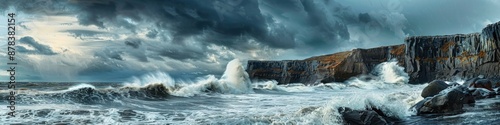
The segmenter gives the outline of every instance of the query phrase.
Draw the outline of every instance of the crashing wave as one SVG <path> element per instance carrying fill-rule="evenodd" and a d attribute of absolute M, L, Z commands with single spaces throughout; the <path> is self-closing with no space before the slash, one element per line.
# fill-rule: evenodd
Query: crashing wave
<path fill-rule="evenodd" d="M 238 94 L 251 93 L 253 92 L 248 74 L 245 71 L 239 59 L 234 59 L 227 64 L 226 69 L 224 73 L 220 79 L 215 78 L 215 76 L 211 75 L 206 76 L 200 80 L 193 83 L 177 82 L 166 73 L 161 72 L 157 72 L 152 74 L 148 74 L 140 78 L 134 77 L 133 81 L 129 83 L 126 83 L 126 86 L 132 86 L 137 87 L 144 86 L 149 84 L 156 83 L 162 84 L 169 89 L 169 94 L 176 96 L 180 96 L 187 97 L 196 95 L 212 91 L 213 92 L 223 93 Z"/>
<path fill-rule="evenodd" d="M 398 65 L 396 60 L 392 60 L 388 62 L 384 62 L 376 66 L 375 68 L 370 75 L 364 75 L 357 77 L 352 78 L 345 82 L 350 86 L 352 86 L 365 89 L 377 89 L 396 88 L 409 82 L 409 78 L 408 74 L 404 71 L 404 68 Z"/>

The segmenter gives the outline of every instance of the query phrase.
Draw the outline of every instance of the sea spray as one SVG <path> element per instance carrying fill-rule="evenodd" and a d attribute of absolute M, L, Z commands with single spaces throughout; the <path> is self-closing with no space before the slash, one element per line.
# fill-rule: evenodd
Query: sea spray
<path fill-rule="evenodd" d="M 409 77 L 407 73 L 405 72 L 403 67 L 399 66 L 397 60 L 393 60 L 386 62 L 384 62 L 376 66 L 375 71 L 374 69 L 375 74 L 378 74 L 379 78 L 386 83 L 395 84 L 405 84 L 409 82 Z"/>
<path fill-rule="evenodd" d="M 351 86 L 354 86 L 359 88 L 368 89 L 378 89 L 385 88 L 383 89 L 398 87 L 401 85 L 405 85 L 409 81 L 409 77 L 407 73 L 405 72 L 403 67 L 399 66 L 395 60 L 392 60 L 388 62 L 384 62 L 376 66 L 372 73 L 367 75 L 363 75 L 349 79 L 346 83 Z"/>
<path fill-rule="evenodd" d="M 202 94 L 208 91 L 212 91 L 222 93 L 238 94 L 251 93 L 253 92 L 250 81 L 249 76 L 245 71 L 242 64 L 239 59 L 234 59 L 227 64 L 226 69 L 224 73 L 220 79 L 216 79 L 214 75 L 208 75 L 199 79 L 200 80 L 191 83 L 187 82 L 182 82 L 174 80 L 168 73 L 160 72 L 156 72 L 147 74 L 141 77 L 133 77 L 131 82 L 125 82 L 125 87 L 136 87 L 134 88 L 144 87 L 153 84 L 163 84 L 168 90 L 171 95 L 187 97 Z"/>
<path fill-rule="evenodd" d="M 125 82 L 125 86 L 136 87 L 142 87 L 146 86 L 150 84 L 154 84 L 159 83 L 163 84 L 166 86 L 175 86 L 175 81 L 168 73 L 157 71 L 158 72 L 149 73 L 144 75 L 140 77 L 132 77 L 131 82 Z"/>
<path fill-rule="evenodd" d="M 248 93 L 253 92 L 252 89 L 251 82 L 249 76 L 245 71 L 239 59 L 234 59 L 227 64 L 226 69 L 224 73 L 219 81 L 217 85 L 219 91 L 223 93 L 234 93 L 232 94 Z"/>

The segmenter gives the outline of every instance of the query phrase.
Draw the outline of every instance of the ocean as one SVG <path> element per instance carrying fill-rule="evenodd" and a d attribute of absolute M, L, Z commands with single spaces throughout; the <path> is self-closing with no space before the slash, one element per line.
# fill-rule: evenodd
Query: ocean
<path fill-rule="evenodd" d="M 374 106 L 389 116 L 401 119 L 394 124 L 500 124 L 500 97 L 479 100 L 473 105 L 467 105 L 464 112 L 459 114 L 438 114 L 417 116 L 410 108 L 423 98 L 419 95 L 427 83 L 417 84 L 408 84 L 408 76 L 396 62 L 386 62 L 379 65 L 372 75 L 354 77 L 344 83 L 325 83 L 309 86 L 299 83 L 283 85 L 277 85 L 277 81 L 257 80 L 250 80 L 239 60 L 233 60 L 228 65 L 222 77 L 218 78 L 212 75 L 189 80 L 182 80 L 170 77 L 166 72 L 156 72 L 132 78 L 129 82 L 113 83 L 17 83 L 16 90 L 16 116 L 0 115 L 1 124 L 152 124 L 195 125 L 199 124 L 260 125 L 274 124 L 279 125 L 298 125 L 345 124 L 337 109 L 341 107 L 348 107 L 352 109 L 365 109 L 367 105 Z M 9 100 L 0 100 L 0 107 L 5 108 L 0 110 L 0 114 L 8 114 Z M 1 83 L 0 96 L 7 98 L 10 92 L 7 88 L 7 83 Z M 461 80 L 451 81 L 463 84 Z"/>

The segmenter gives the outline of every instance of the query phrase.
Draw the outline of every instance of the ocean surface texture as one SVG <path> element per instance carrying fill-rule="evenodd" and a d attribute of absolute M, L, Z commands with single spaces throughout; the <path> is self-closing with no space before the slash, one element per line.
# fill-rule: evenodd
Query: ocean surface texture
<path fill-rule="evenodd" d="M 338 110 L 342 107 L 362 110 L 368 106 L 375 107 L 391 117 L 400 118 L 394 124 L 500 124 L 500 97 L 479 100 L 473 105 L 466 105 L 463 113 L 449 115 L 441 114 L 418 116 L 409 108 L 424 98 L 420 96 L 421 91 L 427 84 L 414 85 L 408 84 L 408 76 L 396 62 L 385 62 L 376 67 L 375 75 L 354 77 L 344 83 L 327 83 L 311 86 L 306 86 L 300 83 L 284 85 L 277 85 L 277 81 L 251 81 L 238 60 L 233 60 L 228 65 L 224 74 L 219 79 L 211 75 L 195 79 L 184 80 L 172 78 L 166 73 L 158 72 L 145 75 L 123 83 L 18 83 L 16 101 L 16 118 L 1 114 L 0 121 L 4 124 L 22 123 L 27 124 L 169 124 L 288 124 L 343 124 L 344 122 Z M 0 93 L 1 97 L 7 97 L 10 91 L 5 89 L 7 84 L 2 82 Z M 5 108 L 0 113 L 7 114 L 8 100 L 0 100 L 0 106 Z M 451 81 L 463 84 L 462 80 Z"/>

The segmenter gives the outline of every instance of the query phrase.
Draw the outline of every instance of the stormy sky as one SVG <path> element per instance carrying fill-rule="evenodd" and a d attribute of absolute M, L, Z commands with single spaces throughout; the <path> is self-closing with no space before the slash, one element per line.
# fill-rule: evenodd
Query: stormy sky
<path fill-rule="evenodd" d="M 158 71 L 167 73 L 177 78 L 190 78 L 210 74 L 221 75 L 228 61 L 237 58 L 245 62 L 249 60 L 278 60 L 301 59 L 309 57 L 360 48 L 366 48 L 389 45 L 402 44 L 405 37 L 420 35 L 437 35 L 480 32 L 482 28 L 488 24 L 500 21 L 500 0 L 338 0 L 149 0 L 145 1 L 131 0 L 20 0 L 16 1 L 10 0 L 0 4 L 0 29 L 7 29 L 7 13 L 16 12 L 17 57 L 18 81 L 51 81 L 55 82 L 76 81 L 92 82 L 97 81 L 124 81 L 131 77 Z M 1 49 L 1 62 L 7 62 L 6 49 Z M 6 40 L 7 34 L 6 30 L 0 30 L 0 39 Z M 2 81 L 8 81 L 7 72 L 0 75 Z M 0 45 L 6 48 L 6 42 L 2 42 Z M 2 65 L 0 68 L 7 69 L 7 65 Z"/>

